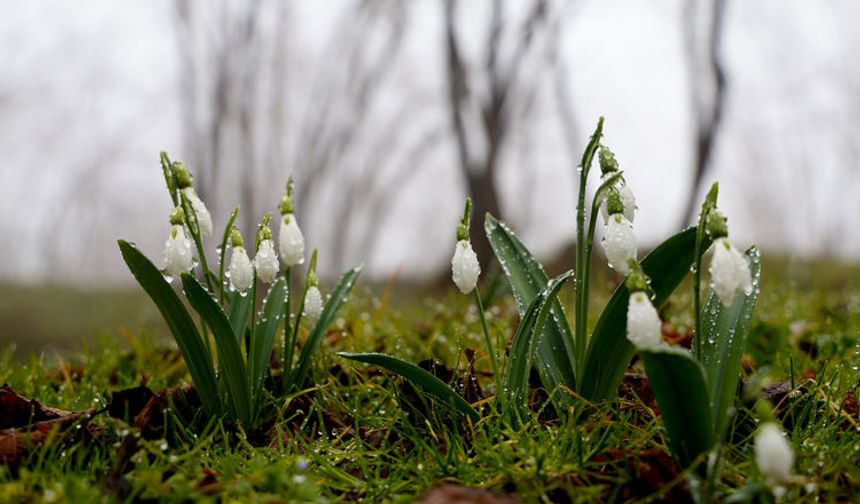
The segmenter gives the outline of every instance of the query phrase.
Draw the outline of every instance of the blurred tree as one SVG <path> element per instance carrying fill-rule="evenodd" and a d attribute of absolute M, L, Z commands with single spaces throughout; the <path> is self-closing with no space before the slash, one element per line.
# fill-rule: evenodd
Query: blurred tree
<path fill-rule="evenodd" d="M 468 191 L 474 201 L 474 214 L 481 222 L 486 211 L 503 219 L 497 185 L 497 178 L 500 160 L 513 125 L 530 106 L 530 94 L 528 88 L 535 86 L 535 77 L 522 72 L 526 60 L 534 55 L 535 40 L 547 27 L 547 1 L 535 0 L 527 4 L 525 19 L 514 29 L 505 18 L 505 0 L 492 0 L 487 35 L 482 47 L 484 60 L 483 65 L 470 66 L 466 60 L 461 39 L 457 29 L 457 0 L 442 0 L 444 9 L 445 58 L 447 71 L 448 103 L 452 131 L 456 140 L 459 163 Z M 486 265 L 492 258 L 492 251 L 483 233 L 473 233 L 473 245 L 481 263 Z M 503 51 L 503 39 L 507 37 L 513 37 L 513 45 L 510 51 Z"/>
<path fill-rule="evenodd" d="M 713 157 L 715 143 L 723 116 L 726 88 L 726 76 L 720 53 L 726 10 L 726 0 L 711 0 L 704 2 L 697 0 L 687 0 L 684 6 L 682 15 L 683 33 L 690 79 L 691 103 L 695 125 L 692 176 L 692 180 L 682 216 L 681 228 L 685 227 L 695 219 L 698 211 L 698 198 L 705 174 Z"/>

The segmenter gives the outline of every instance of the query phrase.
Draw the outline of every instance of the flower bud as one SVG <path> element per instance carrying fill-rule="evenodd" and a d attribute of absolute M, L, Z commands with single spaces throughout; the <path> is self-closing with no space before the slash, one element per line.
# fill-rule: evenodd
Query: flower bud
<path fill-rule="evenodd" d="M 192 244 L 190 239 L 186 236 L 184 228 L 181 224 L 173 224 L 170 234 L 165 243 L 164 258 L 166 272 L 171 276 L 176 277 L 191 270 L 193 266 Z"/>
<path fill-rule="evenodd" d="M 198 225 L 201 236 L 211 236 L 213 229 L 213 224 L 211 216 L 205 204 L 202 200 L 196 193 L 193 187 L 188 187 L 182 189 L 183 194 L 187 197 L 191 204 L 198 221 Z"/>
<path fill-rule="evenodd" d="M 777 425 L 771 422 L 762 424 L 755 436 L 755 460 L 760 471 L 770 480 L 777 483 L 788 482 L 791 478 L 794 455 L 793 451 Z"/>
<path fill-rule="evenodd" d="M 281 259 L 286 266 L 290 266 L 300 264 L 304 261 L 304 253 L 305 243 L 303 235 L 295 217 L 293 213 L 288 213 L 282 216 L 279 237 L 279 250 Z"/>
<path fill-rule="evenodd" d="M 278 258 L 271 239 L 266 239 L 261 242 L 254 259 L 254 265 L 259 279 L 263 282 L 268 284 L 273 282 L 279 271 L 279 267 Z"/>
<path fill-rule="evenodd" d="M 229 270 L 230 281 L 232 288 L 240 292 L 244 292 L 252 286 L 253 282 L 253 266 L 244 247 L 240 245 L 233 248 Z"/>
<path fill-rule="evenodd" d="M 710 265 L 711 285 L 724 306 L 731 306 L 737 289 L 742 289 L 747 296 L 752 290 L 751 274 L 748 261 L 742 253 L 732 246 L 726 238 L 717 238 L 711 247 L 713 254 Z"/>
<path fill-rule="evenodd" d="M 481 271 L 477 256 L 468 240 L 459 240 L 455 246 L 455 251 L 451 261 L 452 267 L 452 279 L 462 293 L 467 294 L 474 290 Z"/>
<path fill-rule="evenodd" d="M 320 290 L 317 286 L 313 285 L 308 288 L 305 299 L 304 308 L 304 315 L 312 327 L 319 319 L 323 308 L 323 302 Z"/>
<path fill-rule="evenodd" d="M 654 348 L 662 343 L 661 330 L 661 322 L 656 310 L 648 296 L 645 292 L 639 291 L 632 293 L 629 298 L 627 316 L 627 338 L 638 349 Z"/>
<path fill-rule="evenodd" d="M 638 251 L 633 226 L 628 219 L 621 214 L 613 214 L 608 220 L 605 227 L 605 232 L 601 242 L 603 247 L 610 267 L 622 274 L 626 275 L 630 273 L 629 259 L 636 259 Z"/>

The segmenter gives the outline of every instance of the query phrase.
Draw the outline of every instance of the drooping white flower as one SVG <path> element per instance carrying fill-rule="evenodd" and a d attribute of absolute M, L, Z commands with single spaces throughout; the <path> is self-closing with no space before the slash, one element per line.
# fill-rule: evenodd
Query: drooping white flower
<path fill-rule="evenodd" d="M 165 263 L 165 269 L 170 276 L 177 277 L 182 273 L 190 271 L 193 266 L 192 243 L 190 239 L 186 236 L 183 225 L 174 224 L 171 229 L 169 236 L 165 243 L 165 248 L 163 256 Z"/>
<path fill-rule="evenodd" d="M 787 482 L 791 479 L 794 454 L 792 449 L 777 425 L 771 422 L 767 422 L 760 427 L 755 436 L 755 460 L 760 471 L 769 479 L 777 483 Z"/>
<path fill-rule="evenodd" d="M 202 199 L 197 195 L 193 187 L 187 187 L 182 190 L 183 194 L 187 197 L 191 204 L 197 218 L 199 229 L 201 236 L 211 236 L 213 229 L 213 225 L 211 215 Z"/>
<path fill-rule="evenodd" d="M 451 261 L 452 267 L 452 279 L 462 293 L 467 294 L 474 290 L 481 271 L 477 256 L 473 249 L 469 240 L 459 240 L 456 245 L 454 254 Z"/>
<path fill-rule="evenodd" d="M 319 320 L 323 307 L 323 302 L 321 293 L 317 286 L 313 285 L 308 288 L 305 299 L 304 310 L 304 314 L 310 324 L 313 325 Z"/>
<path fill-rule="evenodd" d="M 629 298 L 627 316 L 627 338 L 637 349 L 650 348 L 660 345 L 662 342 L 661 331 L 661 321 L 654 306 L 648 296 L 645 292 L 638 291 L 631 294 Z"/>
<path fill-rule="evenodd" d="M 272 240 L 266 239 L 261 242 L 254 259 L 254 265 L 259 279 L 265 283 L 272 283 L 276 277 L 279 271 L 279 266 L 278 259 Z"/>
<path fill-rule="evenodd" d="M 300 264 L 304 261 L 304 253 L 305 243 L 303 235 L 295 217 L 292 213 L 283 214 L 279 234 L 279 250 L 282 260 L 286 266 L 290 266 Z"/>
<path fill-rule="evenodd" d="M 231 286 L 240 292 L 244 292 L 253 285 L 253 266 L 244 247 L 242 246 L 234 246 L 231 257 L 231 260 L 229 269 Z"/>
<path fill-rule="evenodd" d="M 745 294 L 750 294 L 753 289 L 750 270 L 748 262 L 744 255 L 729 243 L 727 239 L 724 237 L 716 239 L 711 247 L 713 254 L 710 266 L 711 284 L 723 305 L 730 306 L 738 289 L 743 290 Z"/>
<path fill-rule="evenodd" d="M 606 224 L 604 236 L 601 241 L 610 267 L 622 274 L 626 275 L 630 273 L 629 259 L 636 259 L 638 250 L 632 223 L 625 217 L 621 213 L 610 216 Z"/>
<path fill-rule="evenodd" d="M 614 183 L 614 188 L 619 192 L 624 208 L 623 214 L 625 218 L 632 223 L 635 217 L 636 205 L 636 199 L 634 194 L 627 183 L 622 179 Z M 605 196 L 600 203 L 600 212 L 605 224 L 609 217 L 607 207 L 607 199 Z M 609 178 L 615 173 L 608 173 L 601 176 L 601 184 Z"/>

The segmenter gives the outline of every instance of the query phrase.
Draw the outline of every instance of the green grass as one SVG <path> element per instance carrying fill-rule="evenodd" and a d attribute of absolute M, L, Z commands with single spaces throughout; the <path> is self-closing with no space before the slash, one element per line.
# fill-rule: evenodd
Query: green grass
<path fill-rule="evenodd" d="M 470 297 L 458 295 L 451 289 L 424 295 L 396 295 L 359 287 L 332 327 L 313 365 L 318 387 L 307 393 L 314 398 L 310 412 L 302 420 L 289 416 L 304 397 L 296 395 L 278 409 L 282 413 L 266 442 L 219 425 L 199 426 L 197 432 L 170 421 L 163 439 L 141 440 L 130 453 L 121 453 L 135 431 L 102 413 L 93 420 L 104 436 L 97 442 L 53 443 L 37 449 L 17 473 L 0 467 L 0 501 L 50 500 L 90 502 L 147 499 L 178 501 L 221 498 L 246 502 L 297 501 L 413 501 L 429 488 L 452 484 L 518 494 L 525 501 L 657 501 L 675 496 L 687 484 L 685 475 L 674 473 L 660 419 L 634 394 L 606 404 L 581 405 L 560 420 L 537 416 L 517 430 L 492 416 L 468 434 L 443 411 L 408 403 L 411 394 L 392 376 L 335 357 L 335 351 L 383 351 L 413 362 L 433 357 L 450 367 L 467 368 L 466 348 L 478 349 L 475 368 L 482 386 L 491 388 L 490 364 L 483 351 L 481 327 Z M 852 501 L 860 490 L 860 431 L 847 392 L 856 394 L 860 376 L 860 277 L 856 266 L 769 261 L 764 264 L 762 293 L 753 323 L 743 374 L 752 391 L 786 379 L 796 387 L 776 409 L 795 449 L 797 480 L 786 487 L 785 500 Z M 28 319 L 24 308 L 46 310 L 44 298 L 34 295 L 2 297 L 5 313 L 46 325 L 41 334 L 89 334 L 65 364 L 75 364 L 80 376 L 58 375 L 54 354 L 4 351 L 0 360 L 0 382 L 44 404 L 71 410 L 105 407 L 110 392 L 139 385 L 142 379 L 155 391 L 189 382 L 188 374 L 159 327 L 140 314 L 154 308 L 141 304 L 91 328 L 76 296 L 50 301 L 59 314 L 69 305 L 79 321 Z M 759 478 L 752 459 L 753 417 L 769 412 L 752 397 L 736 416 L 718 491 L 725 495 Z M 490 331 L 512 338 L 518 320 L 512 298 L 496 298 L 488 308 Z M 663 312 L 670 326 L 683 333 L 691 324 L 689 288 L 683 288 Z M 599 271 L 592 283 L 595 299 L 590 306 L 597 314 L 607 298 L 613 277 Z M 562 302 L 570 313 L 570 292 L 563 292 Z M 112 305 L 116 297 L 104 295 L 101 302 Z M 52 339 L 58 349 L 71 346 Z M 32 327 L 20 323 L 17 334 Z"/>

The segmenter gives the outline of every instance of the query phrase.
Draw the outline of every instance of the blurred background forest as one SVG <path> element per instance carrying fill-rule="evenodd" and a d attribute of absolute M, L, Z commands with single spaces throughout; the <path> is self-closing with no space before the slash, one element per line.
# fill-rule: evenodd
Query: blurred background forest
<path fill-rule="evenodd" d="M 240 225 L 246 235 L 267 211 L 274 211 L 288 174 L 296 179 L 298 215 L 310 247 L 319 247 L 321 276 L 331 278 L 351 264 L 366 263 L 365 280 L 383 281 L 398 270 L 403 281 L 429 281 L 447 269 L 464 196 L 473 196 L 479 217 L 487 210 L 509 222 L 541 259 L 552 260 L 570 248 L 574 233 L 575 165 L 599 115 L 606 116 L 606 137 L 638 198 L 637 235 L 645 249 L 692 222 L 703 192 L 715 179 L 721 182 L 721 203 L 737 245 L 759 244 L 770 256 L 854 262 L 860 257 L 860 35 L 860 3 L 852 1 L 612 0 L 338 0 L 309 2 L 278 0 L 178 0 L 70 3 L 57 0 L 6 1 L 0 21 L 0 170 L 0 321 L 4 340 L 33 347 L 69 328 L 43 311 L 30 317 L 22 307 L 46 299 L 42 285 L 63 285 L 50 296 L 84 303 L 74 310 L 83 332 L 95 321 L 135 321 L 105 316 L 107 305 L 136 306 L 133 299 L 117 298 L 114 290 L 134 287 L 115 246 L 117 237 L 135 241 L 150 257 L 160 259 L 171 207 L 157 160 L 160 149 L 189 166 L 219 228 L 235 203 L 242 206 Z M 155 310 L 142 303 L 138 317 L 149 321 Z M 102 291 L 85 304 L 81 291 Z"/>

